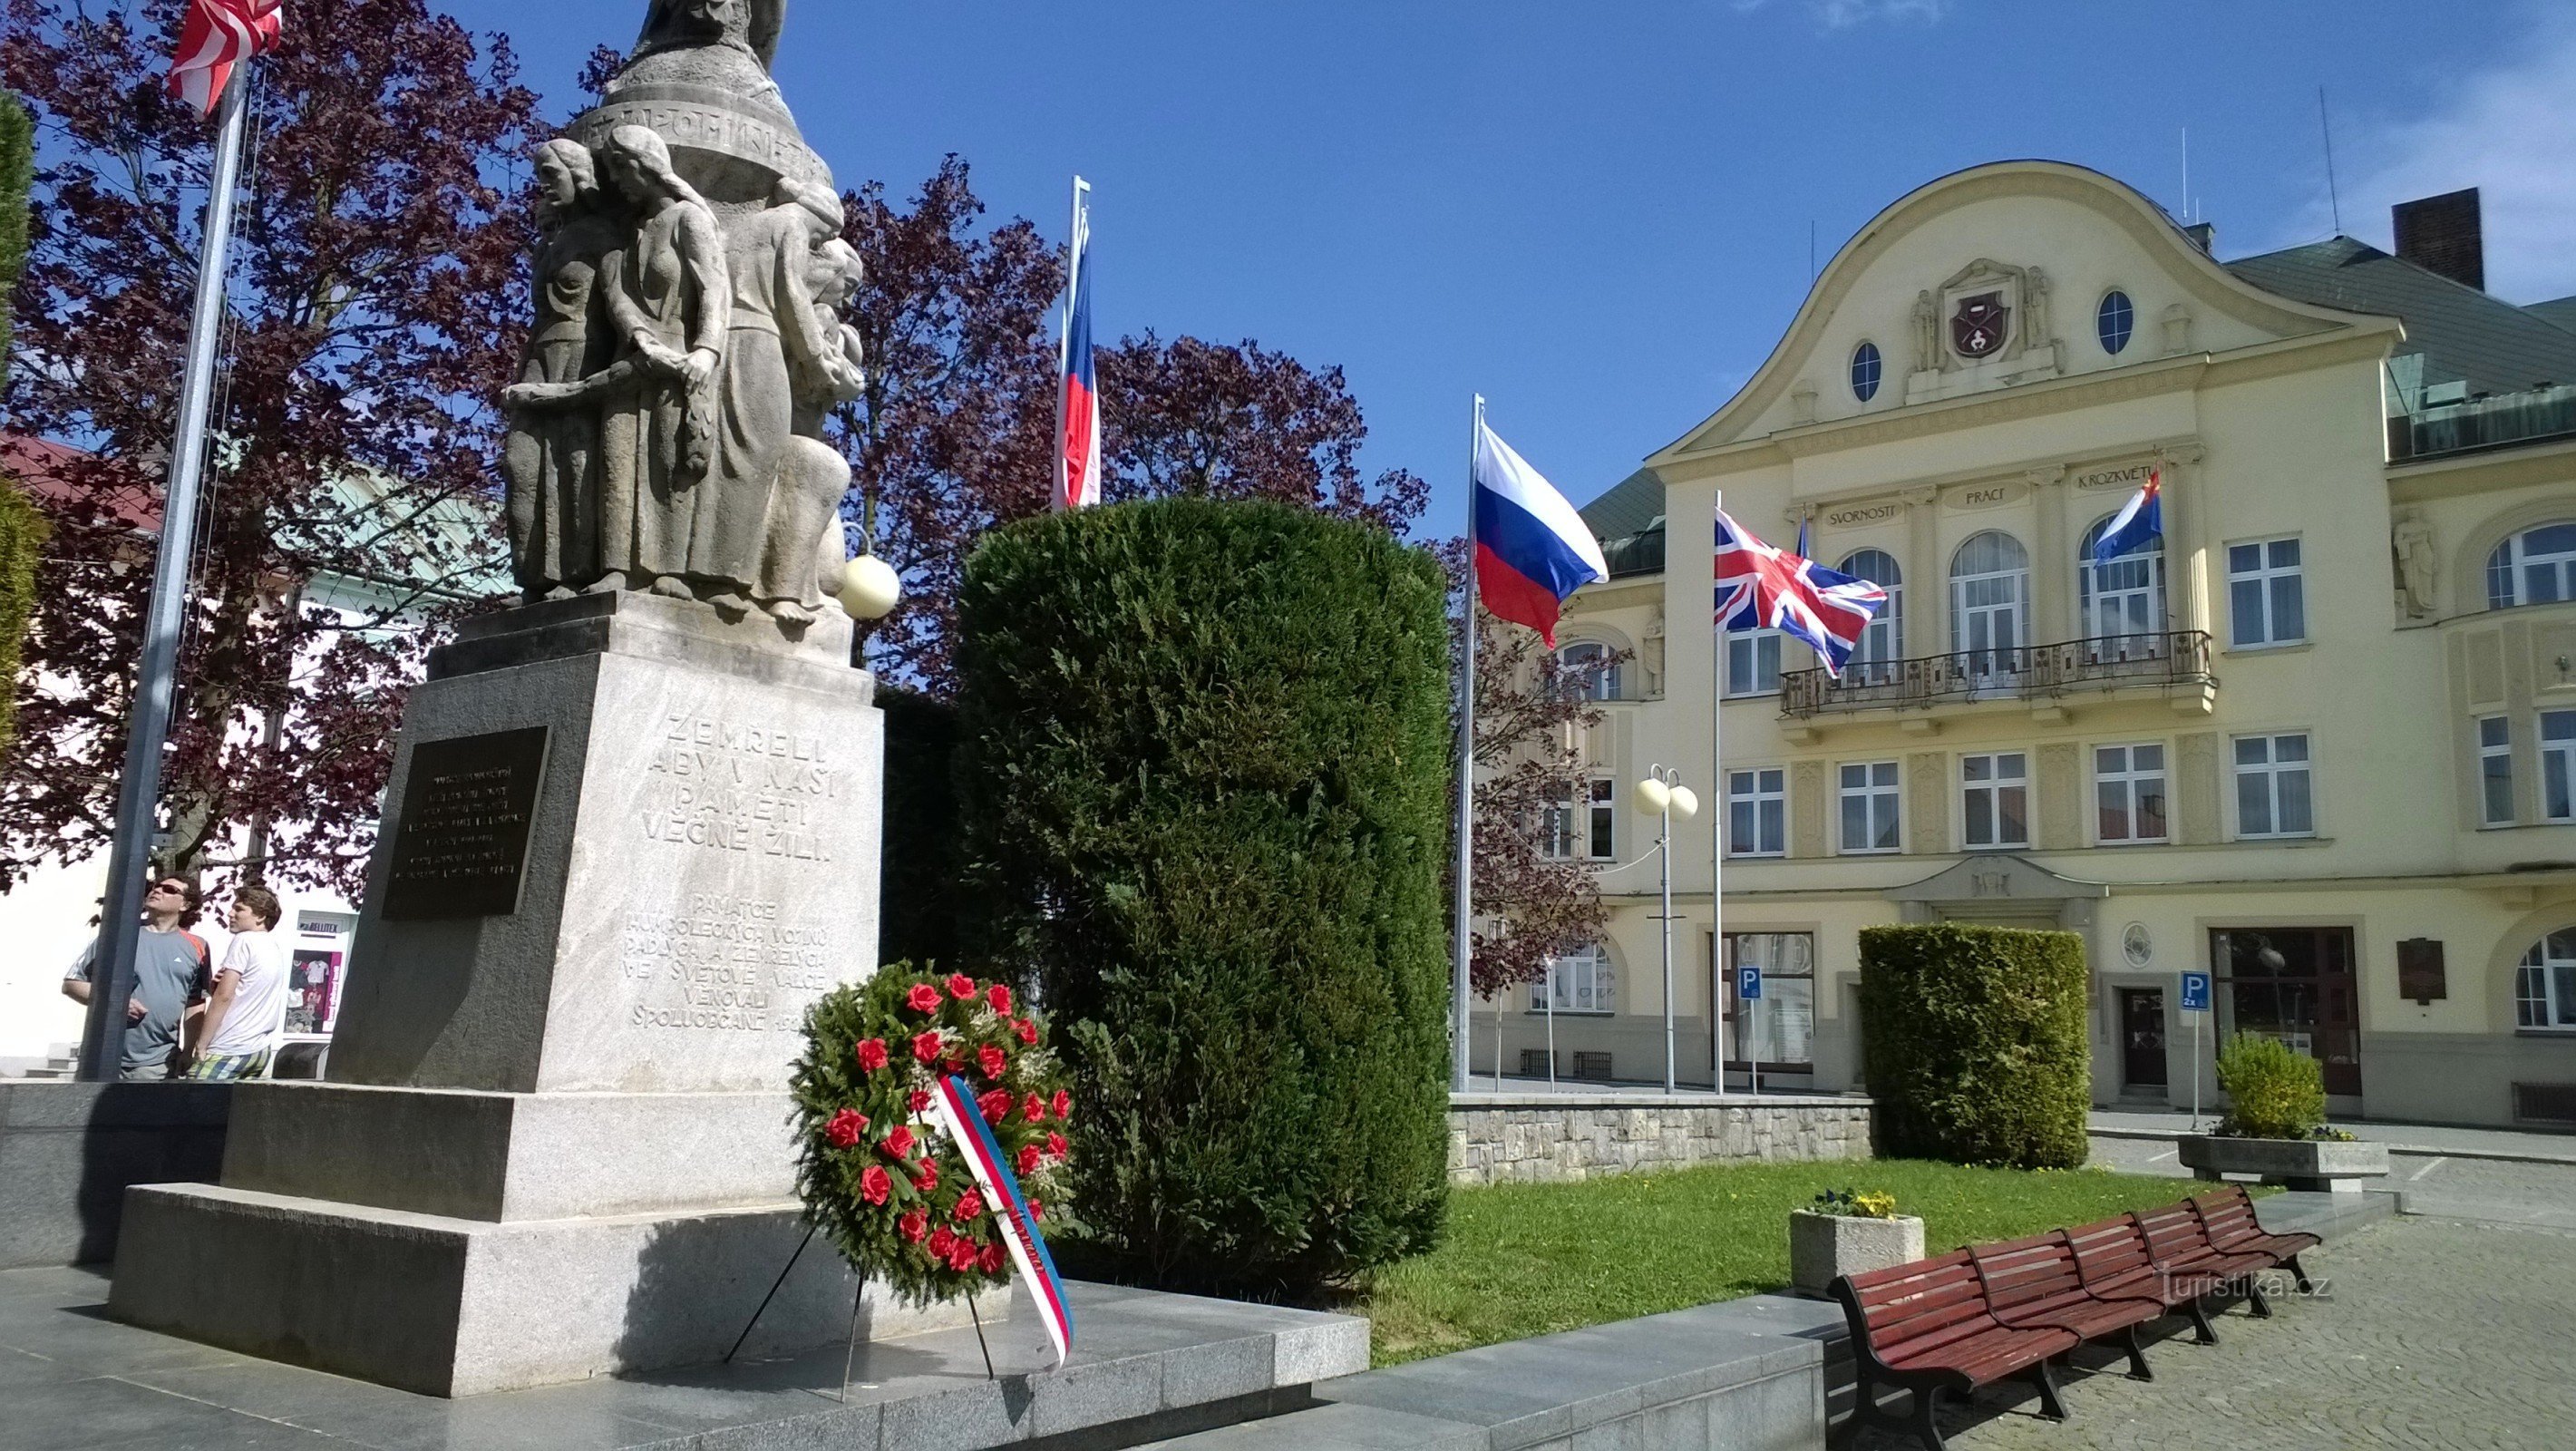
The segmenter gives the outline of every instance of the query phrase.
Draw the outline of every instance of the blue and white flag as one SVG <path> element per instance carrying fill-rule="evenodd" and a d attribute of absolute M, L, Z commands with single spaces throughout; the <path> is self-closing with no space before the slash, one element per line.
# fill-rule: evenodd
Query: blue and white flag
<path fill-rule="evenodd" d="M 2148 479 L 2139 491 L 2109 523 L 2095 545 L 2092 558 L 2097 568 L 2105 567 L 2114 559 L 2139 550 L 2161 536 L 2160 470 L 2151 470 Z"/>

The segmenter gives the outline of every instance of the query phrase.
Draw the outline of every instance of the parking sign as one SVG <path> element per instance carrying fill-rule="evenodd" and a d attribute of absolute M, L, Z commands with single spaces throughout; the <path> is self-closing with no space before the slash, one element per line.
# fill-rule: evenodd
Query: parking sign
<path fill-rule="evenodd" d="M 1748 1001 L 1761 999 L 1762 995 L 1762 974 L 1759 966 L 1740 966 L 1737 970 L 1737 989 L 1739 998 Z"/>
<path fill-rule="evenodd" d="M 2186 971 L 2181 974 L 2181 1010 L 2187 1012 L 2207 1012 L 2211 1004 L 2211 974 L 2201 971 Z"/>

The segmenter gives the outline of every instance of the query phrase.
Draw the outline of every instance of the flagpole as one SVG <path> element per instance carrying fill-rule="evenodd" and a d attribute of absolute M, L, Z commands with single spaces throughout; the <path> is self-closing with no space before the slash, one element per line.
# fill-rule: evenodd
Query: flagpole
<path fill-rule="evenodd" d="M 1456 772 L 1456 858 L 1454 875 L 1452 1019 L 1455 1030 L 1451 1081 L 1452 1092 L 1465 1092 L 1469 1087 L 1470 970 L 1473 836 L 1473 797 L 1472 786 L 1476 676 L 1478 594 L 1475 565 L 1475 458 L 1484 425 L 1484 398 L 1474 395 L 1467 497 L 1465 599 Z"/>
<path fill-rule="evenodd" d="M 1712 766 L 1711 787 L 1717 809 L 1712 814 L 1712 969 L 1710 982 L 1713 1041 L 1713 1090 L 1719 1097 L 1725 1095 L 1724 1070 L 1725 1020 L 1723 1005 L 1728 987 L 1728 969 L 1723 921 L 1722 884 L 1725 837 L 1731 812 L 1731 799 L 1723 765 L 1722 738 L 1722 707 L 1725 695 L 1726 643 L 1725 622 L 1712 615 Z M 1714 560 L 1715 522 L 1724 505 L 1722 488 L 1714 496 L 1712 512 L 1712 556 Z"/>
<path fill-rule="evenodd" d="M 134 991 L 136 953 L 161 780 L 162 757 L 173 712 L 176 667 L 184 621 L 188 576 L 206 453 L 213 377 L 224 310 L 224 282 L 245 129 L 249 65 L 235 65 L 221 98 L 213 170 L 168 488 L 162 512 L 152 589 L 121 777 L 105 897 L 90 978 L 93 987 L 77 1073 L 83 1081 L 113 1081 L 121 1072 L 128 1000 Z"/>

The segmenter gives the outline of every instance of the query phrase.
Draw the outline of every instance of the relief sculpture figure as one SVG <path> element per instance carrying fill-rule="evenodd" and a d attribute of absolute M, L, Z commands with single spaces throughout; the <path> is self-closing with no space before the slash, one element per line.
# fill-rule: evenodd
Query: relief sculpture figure
<path fill-rule="evenodd" d="M 786 0 L 652 0 L 636 50 L 637 57 L 660 50 L 717 44 L 748 51 L 766 68 L 773 66 L 783 25 Z"/>
<path fill-rule="evenodd" d="M 519 370 L 520 384 L 504 395 L 513 423 L 505 445 L 506 512 L 518 582 L 530 600 L 567 594 L 600 579 L 598 468 L 599 414 L 581 384 L 604 366 L 611 346 L 602 280 L 619 266 L 617 224 L 607 211 L 591 152 L 576 142 L 557 138 L 538 148 L 540 242 L 533 267 L 537 308 Z"/>
<path fill-rule="evenodd" d="M 608 298 L 609 316 L 632 380 L 630 396 L 610 402 L 602 421 L 602 562 L 625 575 L 627 586 L 690 599 L 692 529 L 720 427 L 713 384 L 729 334 L 732 295 L 722 233 L 711 207 L 672 169 L 668 147 L 656 133 L 639 126 L 618 126 L 603 151 L 603 169 L 638 216 Z"/>

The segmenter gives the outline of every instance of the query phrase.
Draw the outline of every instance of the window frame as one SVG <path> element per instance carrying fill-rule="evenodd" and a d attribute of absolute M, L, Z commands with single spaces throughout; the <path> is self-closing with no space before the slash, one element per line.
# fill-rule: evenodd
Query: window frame
<path fill-rule="evenodd" d="M 1589 777 L 1585 803 L 1586 817 L 1584 821 L 1586 854 L 1582 859 L 1592 861 L 1617 861 L 1617 783 L 1613 776 L 1602 774 Z"/>
<path fill-rule="evenodd" d="M 2511 721 L 2509 715 L 2497 714 L 2477 717 L 2474 722 L 2478 763 L 2480 825 L 2482 829 L 2518 825 L 2518 812 L 2514 794 Z M 2496 791 L 2502 791 L 2502 815 L 2496 814 L 2497 800 Z M 2493 734 L 2500 738 L 2490 739 L 2489 725 L 2497 728 Z"/>
<path fill-rule="evenodd" d="M 1545 804 L 1540 808 L 1539 853 L 1542 860 L 1554 862 L 1607 862 L 1616 860 L 1616 777 L 1603 772 L 1548 783 Z M 1610 850 L 1606 853 L 1593 849 L 1606 838 Z"/>
<path fill-rule="evenodd" d="M 2149 549 L 2137 550 L 2114 559 L 2108 567 L 2095 563 L 2092 549 L 2118 515 L 2114 510 L 2093 523 L 2080 538 L 2077 565 L 2079 625 L 2082 638 L 2089 640 L 2136 640 L 2139 646 L 2113 649 L 2109 658 L 2163 658 L 2166 636 L 2172 631 L 2165 541 L 2160 534 Z M 2105 630 L 2096 613 L 2106 596 L 2128 597 L 2142 593 L 2150 595 L 2151 624 L 2147 630 Z M 2147 565 L 2148 584 L 2106 589 L 2102 574 L 2139 563 Z"/>
<path fill-rule="evenodd" d="M 1541 1015 L 1553 1014 L 1589 1017 L 1616 1016 L 1615 988 L 1616 974 L 1606 943 L 1592 942 L 1575 953 L 1544 958 L 1544 978 L 1528 985 L 1530 992 L 1528 1012 Z M 1558 990 L 1571 976 L 1564 969 L 1580 966 L 1584 971 L 1594 1006 L 1576 1006 L 1582 995 Z"/>
<path fill-rule="evenodd" d="M 2028 751 L 1967 752 L 1959 756 L 1959 838 L 1963 850 L 1978 851 L 2031 848 L 2032 790 Z M 1974 839 L 1971 799 L 1981 794 L 1990 798 L 1987 815 L 1993 829 L 1993 839 L 1982 843 Z M 2008 839 L 2002 834 L 2003 798 L 2007 790 L 2020 794 L 2020 838 Z M 1990 775 L 1981 782 L 1970 778 L 1970 762 L 1987 762 Z M 2000 763 L 2008 759 L 2018 762 L 2017 775 L 2006 778 L 2000 774 Z"/>
<path fill-rule="evenodd" d="M 1766 1022 L 1762 1032 L 1752 1035 L 1765 1050 L 1776 1050 L 1783 1035 L 1769 1026 L 1799 1011 L 1805 1012 L 1804 1041 L 1808 1053 L 1798 1059 L 1769 1055 L 1760 1060 L 1761 1069 L 1772 1072 L 1812 1072 L 1816 1032 L 1815 1001 L 1816 984 L 1823 979 L 1817 969 L 1816 933 L 1808 930 L 1771 932 L 1726 932 L 1720 940 L 1723 973 L 1724 1017 L 1729 1025 L 1729 1045 L 1734 1054 L 1724 1061 L 1728 1069 L 1743 1069 L 1751 1060 L 1746 1044 L 1746 1002 L 1737 996 L 1735 968 L 1740 964 L 1758 966 L 1762 969 L 1764 994 L 1753 1011 Z M 1763 940 L 1765 959 L 1779 958 L 1778 945 L 1792 939 L 1804 940 L 1803 968 L 1782 968 L 1776 960 L 1744 964 L 1743 942 L 1753 939 Z M 1793 1006 L 1788 999 L 1799 994 L 1773 992 L 1773 983 L 1804 984 L 1803 1003 Z"/>
<path fill-rule="evenodd" d="M 1894 759 L 1837 762 L 1835 766 L 1836 794 L 1835 837 L 1838 855 L 1895 855 L 1904 852 L 1902 761 Z M 1883 801 L 1887 808 L 1886 834 L 1893 839 L 1890 845 L 1851 846 L 1849 806 L 1856 796 L 1864 801 L 1863 814 L 1868 839 L 1875 840 L 1880 834 L 1879 808 Z M 1848 778 L 1847 773 L 1856 769 L 1868 773 L 1857 788 Z M 1875 778 L 1883 767 L 1891 778 L 1883 783 Z"/>
<path fill-rule="evenodd" d="M 2090 746 L 2093 784 L 2093 839 L 2097 846 L 2118 847 L 2171 844 L 2173 827 L 2170 777 L 2171 753 L 2163 740 L 2106 742 Z M 2156 782 L 2161 833 L 2153 837 L 2135 834 L 2113 837 L 2103 832 L 2102 790 L 2105 785 L 2116 783 L 2123 787 L 2124 801 L 2122 809 L 2133 829 L 2142 816 L 2139 785 L 2150 780 Z M 2123 768 L 2105 773 L 2102 764 L 2104 751 L 2123 751 Z M 2156 751 L 2158 764 L 2150 771 L 2136 767 L 2137 751 L 2150 749 Z"/>
<path fill-rule="evenodd" d="M 1619 652 L 1607 643 L 1593 640 L 1575 640 L 1559 646 L 1554 653 L 1560 690 L 1579 674 L 1581 681 L 1570 698 L 1596 702 L 1616 702 L 1624 699 L 1624 667 L 1614 659 Z M 1589 657 L 1602 663 L 1576 666 L 1569 660 L 1578 652 L 1592 652 Z"/>
<path fill-rule="evenodd" d="M 2492 610 L 2576 601 L 2576 548 L 2553 552 L 2541 557 L 2556 566 L 2560 593 L 2555 600 L 2534 600 L 2527 598 L 2525 588 L 2533 562 L 2523 545 L 2530 535 L 2554 528 L 2576 528 L 2576 518 L 2557 518 L 2515 529 L 2490 550 L 2486 567 L 2487 607 Z"/>
<path fill-rule="evenodd" d="M 1884 371 L 1883 353 L 1872 340 L 1862 339 L 1854 348 L 1850 357 L 1847 380 L 1856 401 L 1865 404 L 1873 400 L 1883 383 Z"/>
<path fill-rule="evenodd" d="M 2034 582 L 2029 548 L 2008 530 L 1988 527 L 1971 533 L 1952 551 L 1947 579 L 1950 622 L 1950 654 L 1963 658 L 1977 654 L 1998 655 L 2017 666 L 2019 653 L 2034 644 L 2032 628 Z M 2010 606 L 2013 638 L 2008 645 L 1971 646 L 1968 641 L 1968 619 L 1971 609 L 1984 615 L 2006 608 L 1998 602 L 1971 606 L 1964 597 L 1970 585 L 2005 580 L 2015 582 Z M 1962 561 L 1971 546 L 1990 536 L 2012 546 L 2020 562 L 2008 568 L 1962 573 Z M 2017 682 L 2018 670 L 2008 666 L 1991 675 L 1995 682 Z"/>
<path fill-rule="evenodd" d="M 2230 766 L 2238 840 L 2292 840 L 2316 837 L 2313 734 L 2303 730 L 2251 733 L 2230 737 Z M 2307 824 L 2301 830 L 2283 828 L 2283 778 L 2294 774 L 2305 778 Z M 2270 829 L 2250 830 L 2245 821 L 2246 787 L 2252 777 L 2261 777 Z M 2284 761 L 2280 753 L 2283 742 L 2299 741 L 2300 756 L 2294 761 Z M 2253 763 L 2245 759 L 2245 747 L 2260 742 L 2264 759 Z"/>
<path fill-rule="evenodd" d="M 1787 638 L 1782 631 L 1766 627 L 1750 631 L 1722 630 L 1726 643 L 1726 699 L 1751 699 L 1780 694 L 1783 669 L 1781 660 L 1782 642 Z M 1754 688 L 1738 689 L 1736 649 L 1739 642 L 1745 646 L 1750 659 Z M 1762 655 L 1767 644 L 1770 658 L 1770 676 L 1767 688 L 1762 685 Z"/>
<path fill-rule="evenodd" d="M 1726 767 L 1725 828 L 1728 859 L 1782 859 L 1788 856 L 1786 826 L 1786 766 L 1780 766 Z M 1735 812 L 1740 803 L 1752 812 L 1755 847 L 1749 850 L 1739 845 Z M 1764 847 L 1765 825 L 1763 810 L 1766 804 L 1776 811 L 1777 847 Z M 1748 792 L 1737 791 L 1738 778 L 1750 778 L 1754 788 Z"/>
<path fill-rule="evenodd" d="M 2251 650 L 2279 648 L 2308 643 L 2304 590 L 2304 544 L 2302 534 L 2292 533 L 2229 541 L 2225 546 L 2229 608 L 2228 649 Z M 2263 634 L 2257 639 L 2243 639 L 2243 626 L 2248 614 L 2240 607 L 2239 585 L 2251 586 L 2258 605 Z M 2276 635 L 2281 587 L 2286 584 L 2299 612 L 2299 632 L 2294 635 Z M 2298 557 L 2285 566 L 2272 558 L 2275 546 L 2287 544 Z M 2235 553 L 2242 548 L 2255 550 L 2255 563 L 2251 569 L 2239 569 Z"/>
<path fill-rule="evenodd" d="M 1838 572 L 1869 579 L 1887 591 L 1888 602 L 1864 629 L 1844 670 L 1846 681 L 1862 684 L 1891 684 L 1899 677 L 1904 656 L 1904 584 L 1901 565 L 1892 552 L 1871 545 L 1851 551 L 1835 568 Z M 1874 556 L 1887 562 L 1889 578 L 1879 578 L 1877 573 L 1858 574 L 1851 566 L 1866 556 Z M 1884 655 L 1877 651 L 1880 641 L 1885 643 Z"/>
<path fill-rule="evenodd" d="M 2124 289 L 2116 286 L 2105 290 L 2097 304 L 2095 315 L 2096 340 L 2107 356 L 2118 356 L 2135 338 L 2136 309 L 2134 301 Z M 2110 319 L 2115 299 L 2120 316 L 2117 342 L 2112 339 Z"/>
<path fill-rule="evenodd" d="M 2539 758 L 2539 820 L 2546 824 L 2567 824 L 2576 821 L 2576 710 L 2546 710 L 2537 712 L 2536 745 Z M 2565 734 L 2552 736 L 2553 728 L 2563 729 Z M 2560 809 L 2553 809 L 2553 802 L 2561 803 Z"/>
<path fill-rule="evenodd" d="M 2517 960 L 2514 987 L 2516 1033 L 2528 1034 L 2576 1035 L 2576 926 L 2544 934 Z M 2530 1021 L 2536 1002 L 2542 1021 Z"/>

